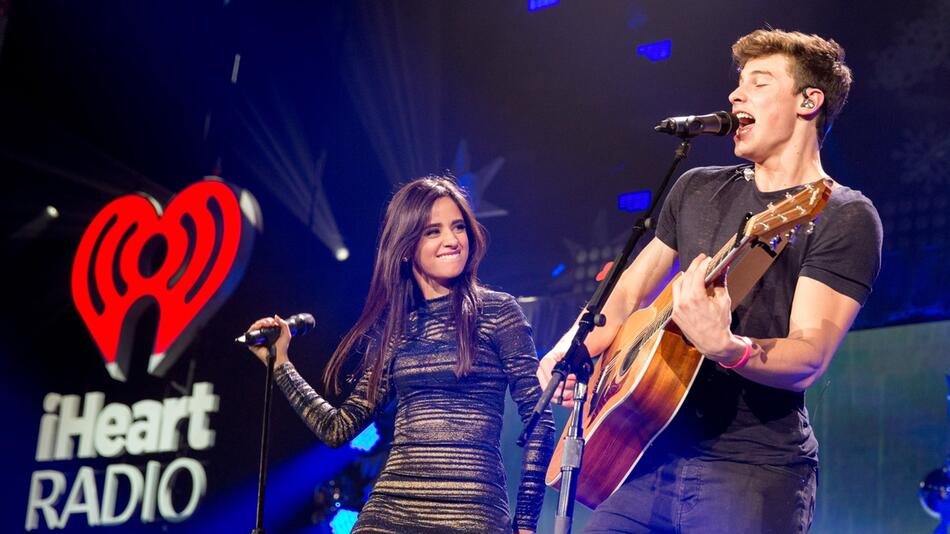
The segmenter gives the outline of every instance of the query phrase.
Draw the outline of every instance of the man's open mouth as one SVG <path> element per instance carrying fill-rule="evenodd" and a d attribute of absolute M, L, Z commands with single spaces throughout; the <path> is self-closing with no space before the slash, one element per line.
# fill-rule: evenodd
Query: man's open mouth
<path fill-rule="evenodd" d="M 750 114 L 746 112 L 736 112 L 735 114 L 739 121 L 740 125 L 736 133 L 739 134 L 744 134 L 751 130 L 755 122 L 755 118 Z"/>

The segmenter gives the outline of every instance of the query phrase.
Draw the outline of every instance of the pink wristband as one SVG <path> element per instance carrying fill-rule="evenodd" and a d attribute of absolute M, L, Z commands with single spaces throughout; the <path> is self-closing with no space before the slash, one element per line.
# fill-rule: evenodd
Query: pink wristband
<path fill-rule="evenodd" d="M 719 365 L 727 369 L 734 369 L 739 368 L 745 365 L 751 356 L 753 349 L 753 343 L 750 338 L 743 336 L 738 336 L 746 345 L 745 349 L 740 359 L 735 364 L 726 364 L 720 361 Z"/>

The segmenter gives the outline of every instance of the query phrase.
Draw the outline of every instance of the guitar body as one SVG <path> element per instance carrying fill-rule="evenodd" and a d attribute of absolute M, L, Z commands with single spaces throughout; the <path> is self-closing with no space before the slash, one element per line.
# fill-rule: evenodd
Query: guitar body
<path fill-rule="evenodd" d="M 643 340 L 639 339 L 643 331 L 658 319 L 665 304 L 671 303 L 672 295 L 669 285 L 651 305 L 632 314 L 623 325 L 608 350 L 597 360 L 589 383 L 591 394 L 584 411 L 585 457 L 578 479 L 576 499 L 590 508 L 596 507 L 620 486 L 639 461 L 646 449 L 677 413 L 702 363 L 703 357 L 678 334 L 663 328 Z M 558 444 L 548 468 L 546 483 L 559 488 L 563 438 Z M 634 350 L 629 366 L 624 364 L 625 355 Z"/>

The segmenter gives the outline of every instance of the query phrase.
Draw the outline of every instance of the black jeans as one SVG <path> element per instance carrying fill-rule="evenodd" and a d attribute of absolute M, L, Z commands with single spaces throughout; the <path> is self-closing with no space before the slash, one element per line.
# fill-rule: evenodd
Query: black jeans
<path fill-rule="evenodd" d="M 673 457 L 664 463 L 638 467 L 623 485 L 596 509 L 584 532 L 588 534 L 621 533 L 774 533 L 779 534 L 808 532 L 813 518 L 817 480 L 817 467 L 806 464 L 787 466 L 751 465 L 725 461 L 709 461 L 692 458 Z"/>

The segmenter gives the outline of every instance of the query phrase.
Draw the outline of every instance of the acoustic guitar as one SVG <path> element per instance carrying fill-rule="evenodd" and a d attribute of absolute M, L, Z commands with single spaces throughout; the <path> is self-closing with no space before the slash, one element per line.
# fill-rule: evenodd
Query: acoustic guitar
<path fill-rule="evenodd" d="M 621 326 L 611 345 L 596 361 L 589 383 L 589 402 L 584 406 L 585 452 L 576 487 L 576 500 L 593 509 L 619 488 L 655 438 L 663 431 L 679 410 L 701 366 L 704 357 L 685 340 L 672 321 L 672 280 L 648 306 L 633 313 Z M 728 289 L 734 310 L 785 246 L 793 241 L 798 231 L 811 232 L 815 220 L 827 201 L 833 184 L 832 180 L 819 180 L 806 185 L 796 194 L 787 194 L 784 200 L 755 215 L 748 216 L 740 230 L 715 256 L 705 277 L 707 287 L 720 284 L 728 272 Z M 560 485 L 562 448 L 567 430 L 566 426 L 547 470 L 546 483 L 556 488 Z"/>

